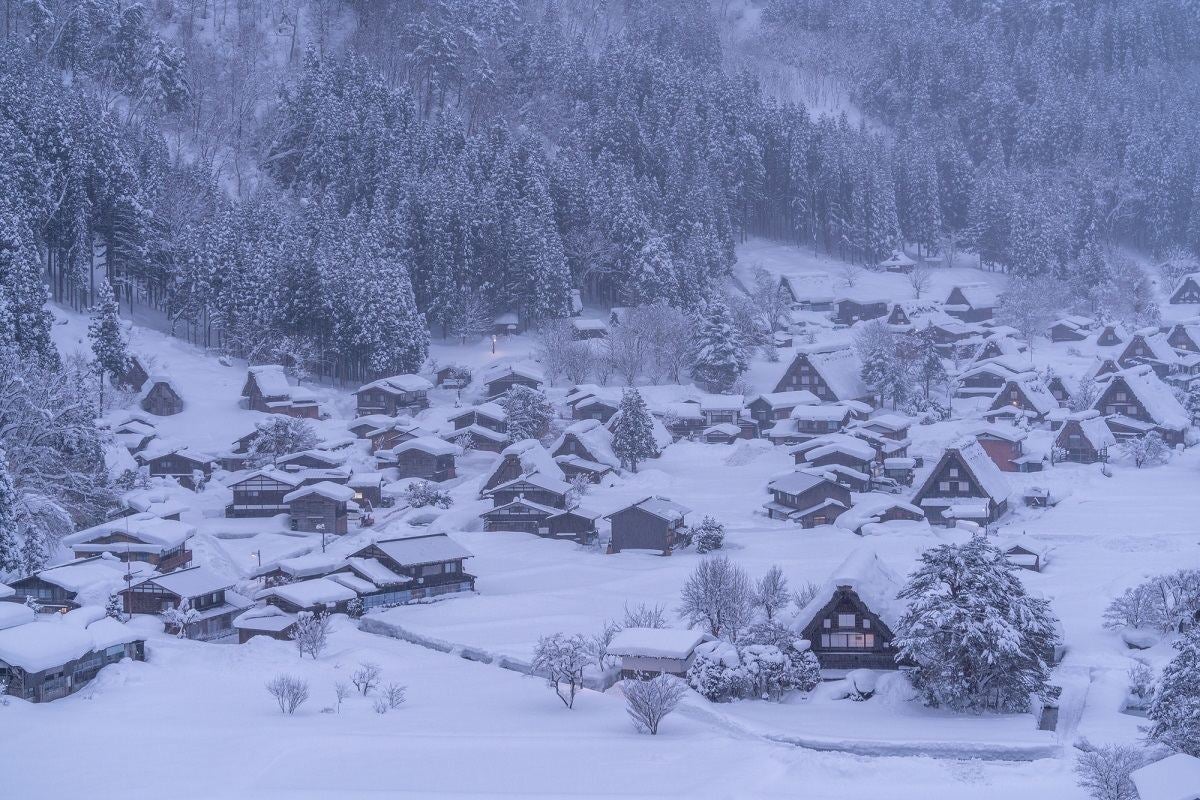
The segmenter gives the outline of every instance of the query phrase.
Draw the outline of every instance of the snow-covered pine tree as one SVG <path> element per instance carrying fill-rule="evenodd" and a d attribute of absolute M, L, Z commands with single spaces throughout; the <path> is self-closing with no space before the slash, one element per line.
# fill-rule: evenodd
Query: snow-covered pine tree
<path fill-rule="evenodd" d="M 1171 646 L 1178 652 L 1164 668 L 1147 714 L 1154 724 L 1149 733 L 1151 739 L 1193 756 L 1200 757 L 1200 626 L 1194 626 Z"/>
<path fill-rule="evenodd" d="M 636 473 L 640 462 L 658 456 L 658 451 L 654 437 L 652 417 L 638 389 L 625 389 L 612 428 L 612 443 L 613 451 L 621 461 L 622 466 Z"/>
<path fill-rule="evenodd" d="M 515 442 L 527 439 L 538 439 L 547 434 L 554 413 L 553 408 L 543 392 L 521 385 L 513 385 L 498 401 L 507 413 L 507 427 L 510 440 Z"/>
<path fill-rule="evenodd" d="M 933 391 L 947 383 L 948 376 L 945 366 L 936 346 L 936 336 L 929 326 L 915 333 L 909 343 L 912 349 L 912 358 L 916 378 L 921 384 L 925 400 L 930 400 Z"/>
<path fill-rule="evenodd" d="M 274 463 L 275 459 L 281 456 L 315 448 L 319 441 L 312 423 L 304 419 L 273 415 L 271 418 L 259 424 L 256 429 L 257 434 L 252 440 L 247 456 L 247 465 L 256 468 Z"/>
<path fill-rule="evenodd" d="M 913 664 L 912 683 L 930 705 L 966 710 L 1026 711 L 1031 698 L 1047 698 L 1050 692 L 1048 661 L 1059 639 L 1048 601 L 1029 596 L 1014 567 L 1000 550 L 978 535 L 966 543 L 941 545 L 926 551 L 898 595 L 909 603 L 896 628 L 897 661 Z"/>
<path fill-rule="evenodd" d="M 902 401 L 907 394 L 911 382 L 908 372 L 908 365 L 898 358 L 896 338 L 881 320 L 873 320 L 861 326 L 855 336 L 854 345 L 861 363 L 861 377 L 865 385 L 880 397 L 881 404 L 890 394 L 894 405 L 898 400 Z"/>
<path fill-rule="evenodd" d="M 695 543 L 697 552 L 703 554 L 722 548 L 725 534 L 724 525 L 714 518 L 706 515 L 701 522 L 692 532 L 693 539 Z"/>
<path fill-rule="evenodd" d="M 710 391 L 717 392 L 727 391 L 748 367 L 748 359 L 734 325 L 728 306 L 722 298 L 714 296 L 708 300 L 700 314 L 700 328 L 696 337 L 696 346 L 692 369 L 693 377 Z"/>
<path fill-rule="evenodd" d="M 99 284 L 96 301 L 91 310 L 88 328 L 88 334 L 94 359 L 94 365 L 99 377 L 100 391 L 100 406 L 103 410 L 104 386 L 106 379 L 111 380 L 124 374 L 128 364 L 128 356 L 125 338 L 122 330 L 118 304 L 109 282 L 102 279 Z"/>
<path fill-rule="evenodd" d="M 20 352 L 31 355 L 46 365 L 55 365 L 59 361 L 57 351 L 50 337 L 51 316 L 45 307 L 50 295 L 42 277 L 43 265 L 35 244 L 35 238 L 30 226 L 13 202 L 13 198 L 0 199 L 0 285 L 4 286 L 11 326 L 12 342 L 0 342 L 0 346 L 14 344 Z"/>
<path fill-rule="evenodd" d="M 17 533 L 18 523 L 18 494 L 8 471 L 6 457 L 4 451 L 0 449 L 0 575 L 17 572 L 21 566 L 20 544 Z"/>
<path fill-rule="evenodd" d="M 665 239 L 654 234 L 648 238 L 638 253 L 633 264 L 633 270 L 623 288 L 625 304 L 629 306 L 647 305 L 662 300 L 673 305 L 677 304 L 677 280 L 670 250 Z"/>

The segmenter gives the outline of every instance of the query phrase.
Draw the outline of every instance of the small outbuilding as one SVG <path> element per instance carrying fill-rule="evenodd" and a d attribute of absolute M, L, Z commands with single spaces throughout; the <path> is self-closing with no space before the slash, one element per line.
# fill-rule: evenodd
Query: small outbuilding
<path fill-rule="evenodd" d="M 1166 758 L 1130 772 L 1130 778 L 1137 789 L 1140 800 L 1200 800 L 1200 758 L 1183 753 L 1177 753 Z"/>
<path fill-rule="evenodd" d="M 185 407 L 182 395 L 170 378 L 164 375 L 156 375 L 150 377 L 146 383 L 139 400 L 139 407 L 149 413 L 159 416 L 169 416 L 181 413 Z"/>
<path fill-rule="evenodd" d="M 692 664 L 696 647 L 703 642 L 715 641 L 711 634 L 689 629 L 649 628 L 624 628 L 615 634 L 607 647 L 607 654 L 621 658 L 621 674 L 624 679 L 648 678 L 663 674 L 684 678 Z"/>

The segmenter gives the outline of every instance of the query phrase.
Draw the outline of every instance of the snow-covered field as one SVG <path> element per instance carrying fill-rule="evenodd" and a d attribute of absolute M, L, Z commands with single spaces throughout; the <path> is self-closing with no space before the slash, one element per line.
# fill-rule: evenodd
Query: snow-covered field
<path fill-rule="evenodd" d="M 300 660 L 291 644 L 260 639 L 241 646 L 181 641 L 161 635 L 156 619 L 134 620 L 148 629 L 148 662 L 110 666 L 84 691 L 53 703 L 0 705 L 0 798 L 159 796 L 178 798 L 295 798 L 547 796 L 646 797 L 863 797 L 875 793 L 892 798 L 1083 798 L 1071 772 L 1072 744 L 1083 735 L 1100 742 L 1136 740 L 1139 719 L 1120 712 L 1133 653 L 1157 666 L 1170 655 L 1169 644 L 1134 652 L 1101 626 L 1101 611 L 1113 596 L 1147 576 L 1200 563 L 1200 449 L 1192 448 L 1164 466 L 1140 470 L 1117 462 L 1106 478 L 1097 466 L 1061 465 L 1036 475 L 1008 475 L 1015 491 L 1036 484 L 1062 499 L 1054 509 L 1025 510 L 1016 497 L 1000 533 L 1027 536 L 1049 550 L 1044 571 L 1021 574 L 1027 586 L 1049 599 L 1065 630 L 1067 654 L 1053 677 L 1064 689 L 1058 730 L 1038 732 L 1033 715 L 973 716 L 925 709 L 894 686 L 862 704 L 836 698 L 827 686 L 778 704 L 746 701 L 714 705 L 692 694 L 656 737 L 635 734 L 617 688 L 584 694 L 568 712 L 539 678 L 456 656 L 461 648 L 526 662 L 539 636 L 559 631 L 592 635 L 631 604 L 662 605 L 672 616 L 681 585 L 700 558 L 691 548 L 667 557 L 631 552 L 606 557 L 601 550 L 524 534 L 482 532 L 477 516 L 491 504 L 478 498 L 479 483 L 496 456 L 478 452 L 459 462 L 459 477 L 448 484 L 456 504 L 421 529 L 448 532 L 474 554 L 466 569 L 478 576 L 477 593 L 372 614 L 370 618 L 452 646 L 451 654 L 356 630 L 353 621 L 338 616 L 333 643 L 320 660 Z M 663 495 L 727 524 L 726 552 L 755 577 L 778 563 L 793 586 L 821 582 L 855 548 L 870 547 L 899 575 L 909 572 L 921 551 L 939 542 L 963 540 L 962 531 L 914 526 L 891 535 L 861 537 L 834 525 L 806 531 L 761 515 L 767 481 L 794 468 L 785 450 L 756 440 L 732 445 L 675 443 L 658 459 L 590 491 L 583 505 L 605 514 L 647 495 Z M 160 433 L 201 449 L 224 450 L 262 416 L 237 407 L 246 371 L 150 328 L 137 327 L 131 345 L 175 379 L 186 401 L 185 413 L 158 420 Z M 316 547 L 315 537 L 288 532 L 280 520 L 224 520 L 220 515 L 229 493 L 213 483 L 182 517 L 200 530 L 192 546 L 196 560 L 245 583 L 255 566 Z M 409 699 L 401 708 L 378 715 L 369 700 L 354 695 L 335 713 L 334 687 L 363 661 L 382 665 L 385 679 L 407 685 Z M 841 265 L 786 246 L 753 241 L 740 251 L 742 277 L 758 263 L 775 273 L 838 272 Z M 525 337 L 462 346 L 434 343 L 433 358 L 473 366 L 529 357 L 534 344 Z M 281 671 L 309 679 L 313 696 L 293 718 L 280 714 L 262 684 Z M 324 438 L 342 438 L 355 410 L 346 388 L 313 387 L 329 418 L 318 425 Z M 914 452 L 930 458 L 979 421 L 969 417 L 913 430 Z M 347 552 L 372 538 L 415 532 L 413 511 L 387 511 L 371 530 L 357 530 L 331 547 Z M 1082 373 L 1092 357 L 1041 341 L 1032 359 L 1070 376 Z M 955 282 L 1001 284 L 1001 275 L 960 268 L 935 271 L 931 296 L 940 299 Z M 896 300 L 913 296 L 904 276 L 866 274 L 859 285 Z M 84 321 L 59 310 L 56 336 L 64 351 L 84 347 Z M 459 399 L 439 390 L 421 419 L 436 427 Z M 791 357 L 782 350 L 780 364 L 756 362 L 750 376 L 761 392 Z M 359 442 L 351 463 L 371 464 Z"/>

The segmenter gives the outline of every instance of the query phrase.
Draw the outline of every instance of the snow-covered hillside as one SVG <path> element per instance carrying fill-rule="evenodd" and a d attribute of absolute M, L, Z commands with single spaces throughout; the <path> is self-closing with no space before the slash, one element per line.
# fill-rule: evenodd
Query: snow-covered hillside
<path fill-rule="evenodd" d="M 540 678 L 521 674 L 541 637 L 559 630 L 593 635 L 631 606 L 661 606 L 673 624 L 681 585 L 703 557 L 690 547 L 666 556 L 634 551 L 606 556 L 601 548 L 520 533 L 483 531 L 478 515 L 493 505 L 478 490 L 499 456 L 476 451 L 459 460 L 458 476 L 443 484 L 454 501 L 449 510 L 380 509 L 376 523 L 324 544 L 333 558 L 383 538 L 445 531 L 473 554 L 467 569 L 477 577 L 476 592 L 367 614 L 364 624 L 335 614 L 333 641 L 319 659 L 299 659 L 293 643 L 257 638 L 242 646 L 175 639 L 150 615 L 129 622 L 147 637 L 147 661 L 110 666 L 80 692 L 52 703 L 0 705 L 0 727 L 22 732 L 0 750 L 0 769 L 14 797 L 123 796 L 131 770 L 120 743 L 153 740 L 155 756 L 137 759 L 136 780 L 183 797 L 423 796 L 568 795 L 684 797 L 813 796 L 1084 798 L 1071 770 L 1077 741 L 1134 742 L 1145 720 L 1122 711 L 1134 660 L 1159 668 L 1170 656 L 1169 637 L 1136 652 L 1100 624 L 1103 609 L 1116 594 L 1148 577 L 1200 563 L 1200 495 L 1192 491 L 1200 455 L 1190 447 L 1160 466 L 1058 464 L 1036 474 L 1008 473 L 1012 509 L 992 531 L 1000 541 L 1024 543 L 1043 555 L 1044 569 L 1020 574 L 1029 591 L 1047 598 L 1062 625 L 1067 652 L 1051 678 L 1062 690 L 1056 730 L 1039 731 L 1033 714 L 963 714 L 924 707 L 896 674 L 881 679 L 871 700 L 853 703 L 839 680 L 775 703 L 752 700 L 713 705 L 692 692 L 658 737 L 637 736 L 625 716 L 619 685 L 602 692 L 585 690 L 571 712 L 562 707 Z M 899 575 L 907 574 L 928 547 L 967 540 L 970 530 L 914 524 L 860 537 L 840 523 L 807 529 L 763 516 L 767 482 L 796 468 L 786 449 L 756 438 L 729 445 L 680 440 L 635 472 L 610 476 L 583 497 L 586 507 L 603 516 L 649 495 L 663 496 L 726 524 L 724 552 L 755 578 L 778 564 L 793 587 L 820 583 L 850 554 L 869 547 Z M 131 348 L 179 385 L 184 411 L 156 420 L 160 437 L 219 453 L 267 416 L 238 406 L 246 368 L 148 327 L 130 329 Z M 226 519 L 229 496 L 219 473 L 202 492 L 162 488 L 186 507 L 180 519 L 196 527 L 192 557 L 249 594 L 261 565 L 322 549 L 321 536 L 290 531 L 282 518 Z M 536 343 L 521 336 L 434 346 L 434 359 L 475 369 L 532 359 Z M 407 685 L 407 703 L 382 714 L 358 694 L 336 707 L 334 687 L 365 661 L 381 665 L 385 680 Z M 783 246 L 753 242 L 740 252 L 742 276 L 759 265 L 776 274 L 838 273 L 838 265 Z M 934 463 L 943 448 L 977 427 L 983 403 L 956 401 L 955 419 L 912 429 L 912 453 Z M 326 442 L 344 438 L 355 411 L 353 388 L 313 385 L 325 417 L 315 427 Z M 1092 362 L 1088 344 L 1040 341 L 1027 359 L 1076 380 Z M 313 696 L 294 716 L 280 715 L 262 685 L 281 671 L 307 679 Z M 433 431 L 480 394 L 473 386 L 462 394 L 438 388 L 415 421 Z M 63 353 L 87 349 L 85 318 L 57 308 L 54 338 Z M 939 299 L 954 285 L 983 282 L 999 287 L 1002 276 L 957 268 L 936 271 L 928 295 Z M 858 288 L 902 301 L 912 294 L 903 276 L 866 272 Z M 795 351 L 784 347 L 776 364 L 756 358 L 748 375 L 757 390 L 768 391 Z M 690 385 L 641 387 L 653 406 L 705 396 Z M 1035 485 L 1057 500 L 1053 508 L 1024 508 L 1018 498 Z M 44 746 L 68 728 L 77 744 L 66 768 L 60 751 Z M 361 439 L 348 450 L 352 469 L 375 468 Z M 1029 440 L 1047 448 L 1050 431 L 1033 429 Z M 850 341 L 845 331 L 828 331 L 820 341 Z M 560 404 L 566 384 L 546 390 Z"/>

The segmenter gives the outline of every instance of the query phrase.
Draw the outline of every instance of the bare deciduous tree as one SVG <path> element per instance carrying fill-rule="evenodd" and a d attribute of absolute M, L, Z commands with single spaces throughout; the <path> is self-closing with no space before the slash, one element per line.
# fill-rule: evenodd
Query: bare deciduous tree
<path fill-rule="evenodd" d="M 652 628 L 663 629 L 667 627 L 665 608 L 661 605 L 650 606 L 641 602 L 637 607 L 630 608 L 627 603 L 624 608 L 624 617 L 623 628 Z"/>
<path fill-rule="evenodd" d="M 328 638 L 331 628 L 331 618 L 327 615 L 316 615 L 310 612 L 303 611 L 298 614 L 296 625 L 290 637 L 296 644 L 302 659 L 305 655 L 311 656 L 314 660 L 318 658 L 327 646 Z"/>
<path fill-rule="evenodd" d="M 382 696 L 390 709 L 396 709 L 405 702 L 406 696 L 406 687 L 402 685 L 394 683 L 390 683 L 384 688 Z"/>
<path fill-rule="evenodd" d="M 351 680 L 353 684 L 364 697 L 379 685 L 382 673 L 381 669 L 378 665 L 368 662 L 364 662 L 359 665 L 359 669 L 352 673 Z"/>
<path fill-rule="evenodd" d="M 652 735 L 656 735 L 662 720 L 675 710 L 686 691 L 686 685 L 676 677 L 665 674 L 660 674 L 650 680 L 623 680 L 622 687 L 626 700 L 627 712 L 637 728 Z"/>
<path fill-rule="evenodd" d="M 1085 740 L 1081 745 L 1085 751 L 1078 757 L 1075 767 L 1078 785 L 1087 791 L 1096 800 L 1137 800 L 1138 793 L 1129 776 L 1131 772 L 1145 764 L 1145 758 L 1141 751 L 1134 747 L 1123 745 L 1090 746 Z"/>
<path fill-rule="evenodd" d="M 351 692 L 350 686 L 344 682 L 337 682 L 334 687 L 335 691 L 336 705 L 338 713 L 340 713 L 340 708 L 343 702 L 350 696 Z"/>
<path fill-rule="evenodd" d="M 791 601 L 791 597 L 787 579 L 778 565 L 772 565 L 767 572 L 756 582 L 752 600 L 756 606 L 762 609 L 768 622 L 773 622 L 778 612 L 784 609 Z"/>
<path fill-rule="evenodd" d="M 307 682 L 297 677 L 286 674 L 278 674 L 266 684 L 266 689 L 275 699 L 281 712 L 290 715 L 309 698 L 309 686 Z"/>
<path fill-rule="evenodd" d="M 584 668 L 593 660 L 588 643 L 583 636 L 576 634 L 571 636 L 561 633 L 556 633 L 550 636 L 541 637 L 535 650 L 532 671 L 545 675 L 549 685 L 568 709 L 572 708 L 577 693 L 582 688 Z"/>
<path fill-rule="evenodd" d="M 907 274 L 908 282 L 914 293 L 914 298 L 919 299 L 931 289 L 932 279 L 932 272 L 926 267 L 921 265 L 917 265 Z"/>
<path fill-rule="evenodd" d="M 752 614 L 752 592 L 749 578 L 743 570 L 723 555 L 707 557 L 700 562 L 683 586 L 678 614 L 692 626 L 703 626 L 713 637 L 724 637 L 731 641 L 736 640 L 739 631 L 749 624 Z"/>

